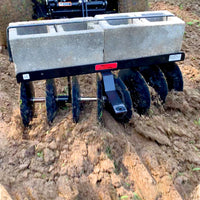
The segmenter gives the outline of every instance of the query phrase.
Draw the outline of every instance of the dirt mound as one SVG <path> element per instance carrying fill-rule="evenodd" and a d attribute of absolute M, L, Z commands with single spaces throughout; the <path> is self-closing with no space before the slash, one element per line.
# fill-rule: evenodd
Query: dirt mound
<path fill-rule="evenodd" d="M 1 111 L 0 116 L 0 182 L 7 190 L 13 199 L 54 199 L 58 200 L 75 199 L 109 199 L 132 199 L 165 200 L 198 199 L 200 176 L 199 172 L 200 168 L 200 113 L 200 88 L 199 83 L 200 79 L 199 34 L 199 17 L 182 7 L 161 2 L 151 3 L 151 8 L 157 10 L 170 10 L 187 22 L 193 22 L 187 24 L 183 44 L 183 49 L 186 53 L 186 60 L 180 64 L 184 79 L 184 92 L 178 92 L 172 91 L 168 94 L 165 105 L 161 104 L 152 88 L 150 89 L 153 100 L 148 114 L 141 116 L 134 112 L 133 117 L 128 124 L 123 125 L 115 121 L 109 113 L 104 110 L 103 117 L 103 123 L 99 124 L 96 119 L 96 102 L 85 103 L 81 112 L 80 122 L 76 124 L 72 122 L 71 105 L 66 105 L 58 114 L 54 122 L 50 126 L 46 121 L 46 114 L 45 105 L 40 103 L 36 104 L 36 112 L 29 128 L 23 128 L 19 111 L 19 86 L 16 81 L 14 71 L 14 65 L 9 63 L 7 56 L 0 54 L 0 77 L 1 81 L 0 90 Z M 96 75 L 86 75 L 78 77 L 81 87 L 81 96 L 96 96 Z M 58 94 L 64 94 L 67 89 L 67 78 L 56 79 Z M 36 96 L 45 96 L 45 81 L 35 81 Z"/>
<path fill-rule="evenodd" d="M 30 0 L 22 0 L 24 1 L 18 0 L 1 0 L 0 3 L 0 42 L 0 46 L 5 46 L 6 44 L 6 29 L 9 23 L 11 22 L 20 21 L 31 20 L 32 18 L 33 10 L 32 5 L 32 1 Z"/>

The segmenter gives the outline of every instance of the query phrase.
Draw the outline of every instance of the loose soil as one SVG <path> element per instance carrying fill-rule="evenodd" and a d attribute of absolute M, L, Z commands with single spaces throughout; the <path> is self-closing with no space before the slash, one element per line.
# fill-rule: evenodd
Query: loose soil
<path fill-rule="evenodd" d="M 13 199 L 19 200 L 24 199 L 37 200 L 42 199 L 49 200 L 82 199 L 107 200 L 115 199 L 172 200 L 186 199 L 184 200 L 199 199 L 200 165 L 200 54 L 199 50 L 200 42 L 200 16 L 199 1 L 176 2 L 172 1 L 149 2 L 152 10 L 169 10 L 187 22 L 182 49 L 186 54 L 185 61 L 179 63 L 184 79 L 184 92 L 170 92 L 164 105 L 160 103 L 153 89 L 150 88 L 153 99 L 149 114 L 140 116 L 135 111 L 130 122 L 124 125 L 116 122 L 108 112 L 104 111 L 103 116 L 103 123 L 99 124 L 96 119 L 96 103 L 85 103 L 81 112 L 80 122 L 76 124 L 72 122 L 71 105 L 66 105 L 58 114 L 51 126 L 46 121 L 45 105 L 40 103 L 36 104 L 36 112 L 29 128 L 23 128 L 19 112 L 19 87 L 15 78 L 14 65 L 9 63 L 7 55 L 0 54 L 0 82 L 0 182 L 7 190 Z M 78 76 L 81 87 L 81 95 L 88 96 L 96 96 L 96 75 L 91 75 Z M 34 83 L 36 96 L 44 96 L 45 90 L 45 81 L 38 81 Z M 58 94 L 65 93 L 67 84 L 66 78 L 56 79 Z"/>

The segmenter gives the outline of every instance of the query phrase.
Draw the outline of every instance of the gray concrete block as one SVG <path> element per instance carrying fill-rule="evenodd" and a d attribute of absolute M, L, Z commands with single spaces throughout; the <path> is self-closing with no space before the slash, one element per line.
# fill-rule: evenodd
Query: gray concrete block
<path fill-rule="evenodd" d="M 58 68 L 67 67 L 90 64 L 95 63 L 103 63 L 104 33 L 101 27 L 95 23 L 87 22 L 89 20 L 93 18 L 74 18 L 70 19 L 51 20 L 28 22 L 15 23 L 9 24 L 16 26 L 26 24 L 40 24 L 43 26 L 27 27 L 19 27 L 10 29 L 9 34 L 9 39 L 14 62 L 16 66 L 16 74 L 24 72 L 28 72 L 42 70 L 54 69 Z M 58 24 L 61 22 L 74 22 L 70 24 L 54 25 L 42 25 L 45 23 L 53 23 Z"/>
<path fill-rule="evenodd" d="M 148 11 L 146 12 L 126 13 L 107 15 L 96 15 L 95 18 L 101 20 L 105 19 L 105 21 L 100 21 L 99 23 L 104 30 L 104 38 L 105 42 L 104 49 L 104 62 L 129 59 L 151 56 L 180 52 L 184 32 L 185 24 L 182 20 L 175 16 L 171 17 L 164 17 L 161 15 L 167 15 L 172 13 L 165 11 Z M 118 19 L 121 17 L 139 17 L 139 19 Z M 156 16 L 152 18 L 148 16 Z"/>
<path fill-rule="evenodd" d="M 172 17 L 165 17 L 162 15 L 171 14 L 169 11 L 150 11 L 146 12 L 126 13 L 117 14 L 101 15 L 94 16 L 96 17 L 51 20 L 11 23 L 10 26 L 18 26 L 9 30 L 9 39 L 14 62 L 16 66 L 16 74 L 41 70 L 44 70 L 83 65 L 113 61 L 130 59 L 174 53 L 180 51 L 184 31 L 185 23 L 180 19 L 174 16 Z M 38 23 L 42 26 L 22 27 L 18 27 L 21 25 L 33 25 Z M 122 19 L 128 17 L 139 17 L 136 19 Z M 95 22 L 96 18 L 100 22 Z M 52 23 L 48 25 L 44 23 Z M 154 18 L 149 17 L 154 15 Z"/>

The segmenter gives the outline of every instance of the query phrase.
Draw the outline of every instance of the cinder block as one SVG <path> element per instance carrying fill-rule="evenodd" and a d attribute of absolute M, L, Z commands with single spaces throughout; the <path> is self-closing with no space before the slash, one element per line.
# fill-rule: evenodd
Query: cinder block
<path fill-rule="evenodd" d="M 29 22 L 13 23 L 9 26 L 15 25 L 13 26 L 36 24 L 40 24 L 43 26 L 23 27 L 19 27 L 10 29 L 9 34 L 9 38 L 13 60 L 16 66 L 16 74 L 24 72 L 29 72 L 33 71 L 54 69 L 58 68 L 67 67 L 90 64 L 103 62 L 104 34 L 103 30 L 98 24 L 87 21 L 94 18 L 78 18 L 68 19 L 50 20 Z M 66 22 L 68 24 L 52 25 L 42 25 L 45 23 L 53 23 L 58 24 L 61 22 Z M 68 22 L 73 22 L 69 24 Z"/>
<path fill-rule="evenodd" d="M 102 20 L 99 22 L 99 23 L 104 30 L 104 38 L 105 42 L 104 49 L 104 60 L 105 62 L 118 60 L 122 60 L 152 56 L 174 53 L 180 51 L 184 32 L 185 24 L 182 20 L 175 16 L 169 17 L 163 17 L 163 15 L 173 15 L 167 11 L 149 11 L 147 12 L 123 13 L 119 14 L 105 15 L 96 15 L 94 18 Z M 138 17 L 138 19 L 117 19 L 125 17 Z"/>

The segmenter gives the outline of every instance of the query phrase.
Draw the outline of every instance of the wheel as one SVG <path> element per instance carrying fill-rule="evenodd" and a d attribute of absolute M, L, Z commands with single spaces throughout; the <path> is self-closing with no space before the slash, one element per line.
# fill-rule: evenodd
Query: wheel
<path fill-rule="evenodd" d="M 127 88 L 121 79 L 115 77 L 114 79 L 116 90 L 122 102 L 125 106 L 127 110 L 127 112 L 122 114 L 115 114 L 114 109 L 113 111 L 112 107 L 110 103 L 108 103 L 108 109 L 116 120 L 122 123 L 128 123 L 132 116 L 132 102 L 130 94 Z"/>
<path fill-rule="evenodd" d="M 102 81 L 97 73 L 97 119 L 100 123 L 102 121 L 103 107 L 103 85 Z"/>
<path fill-rule="evenodd" d="M 150 108 L 151 100 L 150 93 L 146 82 L 142 76 L 138 71 L 131 69 L 125 69 L 120 71 L 118 75 L 125 84 L 127 87 L 131 95 L 133 106 L 134 110 L 138 113 L 141 114 L 145 114 L 148 110 Z"/>
<path fill-rule="evenodd" d="M 154 65 L 154 66 L 141 67 L 140 66 L 139 71 L 143 76 L 148 84 L 152 87 L 153 87 L 160 97 L 161 100 L 164 104 L 167 95 L 168 93 L 168 87 L 166 79 L 163 73 L 158 67 Z"/>
<path fill-rule="evenodd" d="M 182 74 L 180 70 L 180 69 L 176 63 L 169 63 L 165 64 L 159 65 L 160 68 L 164 74 L 166 78 L 168 85 L 168 89 L 171 90 L 173 89 L 177 91 L 183 91 L 183 79 Z"/>
<path fill-rule="evenodd" d="M 25 127 L 29 125 L 29 123 L 32 119 L 34 111 L 34 102 L 29 100 L 34 97 L 34 91 L 32 82 L 23 82 L 21 83 L 20 92 L 20 109 L 22 121 Z"/>
<path fill-rule="evenodd" d="M 77 78 L 74 76 L 73 75 L 72 82 L 72 108 L 73 120 L 76 124 L 79 120 L 80 110 L 80 99 L 79 101 L 80 95 L 80 89 Z"/>
<path fill-rule="evenodd" d="M 47 121 L 50 123 L 52 123 L 56 115 L 58 107 L 57 105 L 56 98 L 56 91 L 54 79 L 49 79 L 47 80 L 46 81 L 46 103 L 47 117 Z"/>

